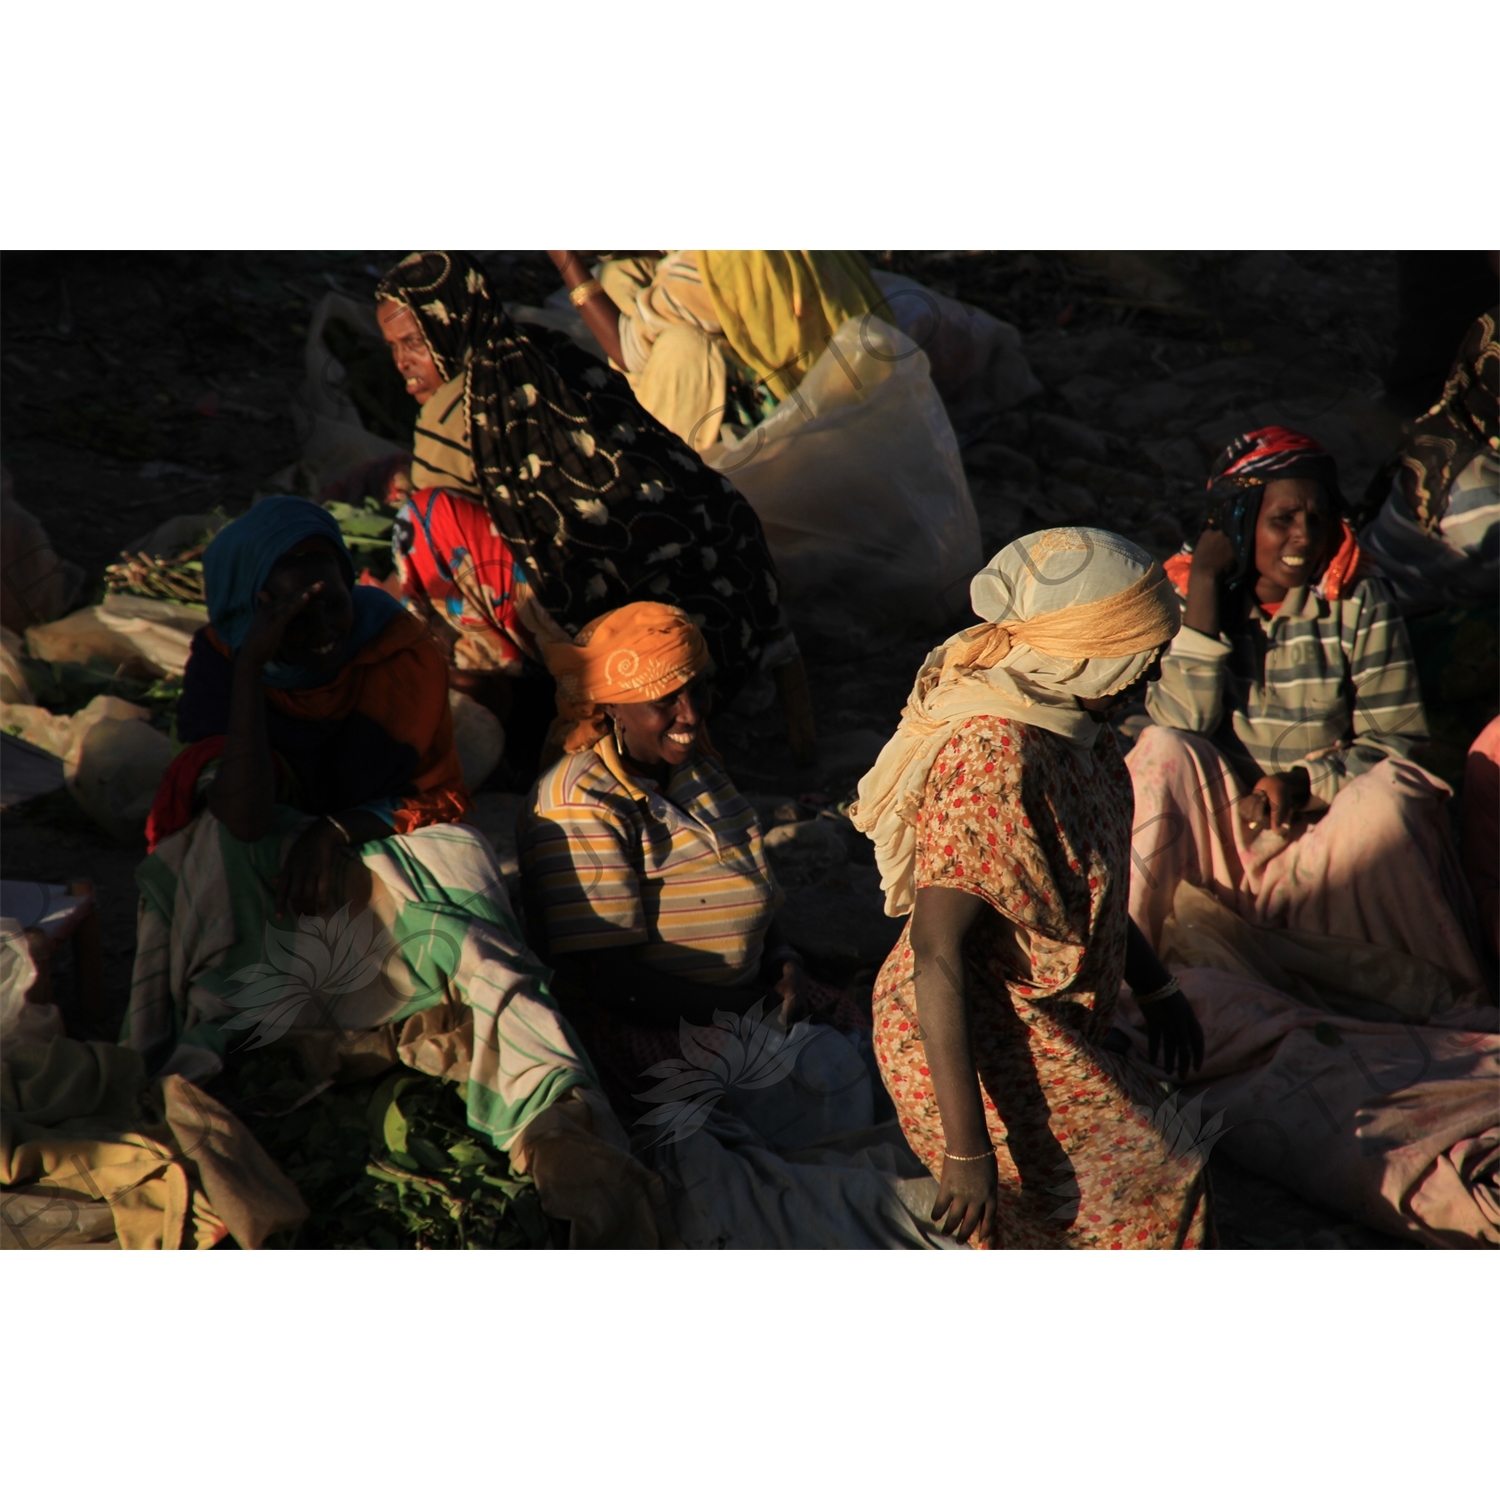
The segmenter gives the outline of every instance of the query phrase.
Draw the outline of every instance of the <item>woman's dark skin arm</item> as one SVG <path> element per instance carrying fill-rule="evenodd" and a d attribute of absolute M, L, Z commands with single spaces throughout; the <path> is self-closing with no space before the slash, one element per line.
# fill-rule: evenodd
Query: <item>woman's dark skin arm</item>
<path fill-rule="evenodd" d="M 1211 526 L 1202 533 L 1192 552 L 1188 598 L 1183 618 L 1184 625 L 1205 635 L 1217 638 L 1220 630 L 1220 581 L 1237 560 L 1233 545 L 1223 531 Z"/>
<path fill-rule="evenodd" d="M 288 624 L 324 586 L 319 583 L 277 595 L 261 592 L 261 606 L 235 658 L 227 741 L 208 799 L 209 809 L 235 839 L 252 843 L 270 832 L 275 804 L 275 768 L 266 721 L 263 671 L 276 654 Z M 363 810 L 351 810 L 338 817 L 349 836 L 348 846 L 341 832 L 325 819 L 316 820 L 300 835 L 287 856 L 277 887 L 277 918 L 285 916 L 288 908 L 299 914 L 330 914 L 347 899 L 348 847 L 391 835 L 391 829 L 377 816 Z"/>
<path fill-rule="evenodd" d="M 270 831 L 275 799 L 275 769 L 265 717 L 264 669 L 274 658 L 288 623 L 324 587 L 319 583 L 307 588 L 275 597 L 262 591 L 260 609 L 235 657 L 227 741 L 208 800 L 210 810 L 236 840 L 253 843 Z"/>
<path fill-rule="evenodd" d="M 967 892 L 941 887 L 924 887 L 917 891 L 910 928 L 917 1012 L 933 1087 L 942 1122 L 947 1152 L 931 1217 L 943 1232 L 963 1242 L 978 1232 L 982 1243 L 992 1244 L 998 1191 L 996 1164 L 983 1107 L 972 1049 L 962 950 L 965 936 L 987 903 Z M 966 1162 L 952 1157 L 977 1157 Z"/>
<path fill-rule="evenodd" d="M 992 1242 L 997 1188 L 996 1169 L 972 1052 L 962 950 L 966 934 L 987 904 L 981 897 L 950 888 L 925 887 L 918 890 L 910 929 L 918 1017 L 949 1156 L 945 1161 L 932 1217 L 945 1232 L 963 1241 L 977 1232 L 984 1243 Z M 1142 1006 L 1147 1019 L 1151 1060 L 1164 1040 L 1169 1071 L 1178 1060 L 1185 1075 L 1191 1051 L 1195 1066 L 1202 1066 L 1203 1034 L 1187 1000 L 1178 995 Z M 1172 978 L 1133 921 L 1127 935 L 1126 981 L 1147 994 Z M 1017 954 L 1023 961 L 1025 952 L 1017 934 Z M 954 1161 L 952 1157 L 980 1157 L 973 1161 Z"/>
<path fill-rule="evenodd" d="M 1181 1079 L 1202 1066 L 1204 1047 L 1202 1028 L 1185 996 L 1177 992 L 1158 1001 L 1146 1002 L 1140 1006 L 1147 1025 L 1149 1061 L 1155 1064 L 1158 1051 L 1164 1047 L 1163 1063 L 1167 1072 L 1176 1071 Z M 1132 918 L 1128 923 L 1125 980 L 1134 993 L 1149 994 L 1169 983 L 1172 977 Z"/>
<path fill-rule="evenodd" d="M 579 309 L 585 323 L 608 357 L 620 369 L 624 370 L 624 359 L 619 334 L 619 311 L 610 297 L 602 292 L 591 296 Z M 589 271 L 575 251 L 547 251 L 549 256 L 561 274 L 564 284 L 570 291 L 589 279 Z"/>

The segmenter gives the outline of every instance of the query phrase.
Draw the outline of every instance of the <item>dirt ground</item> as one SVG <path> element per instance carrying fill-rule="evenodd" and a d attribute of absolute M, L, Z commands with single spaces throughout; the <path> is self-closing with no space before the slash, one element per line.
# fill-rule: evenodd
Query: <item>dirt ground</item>
<path fill-rule="evenodd" d="M 1275 421 L 1312 431 L 1338 458 L 1346 497 L 1357 499 L 1399 436 L 1399 417 L 1380 400 L 1397 324 L 1395 256 L 1381 253 L 1204 253 L 1143 256 L 1014 252 L 869 252 L 871 260 L 1016 323 L 1044 392 L 971 438 L 963 452 L 988 556 L 1023 532 L 1061 521 L 1108 525 L 1165 557 L 1193 532 L 1208 464 L 1229 437 Z M 307 316 L 329 288 L 363 298 L 398 255 L 391 251 L 250 253 L 5 254 L 1 268 L 3 458 L 19 500 L 43 521 L 57 550 L 97 576 L 119 551 L 168 517 L 220 507 L 238 513 L 267 478 L 296 459 L 301 438 L 291 399 L 302 378 Z M 933 639 L 903 641 L 864 658 L 809 661 L 821 750 L 817 767 L 794 767 L 774 715 L 726 714 L 714 729 L 738 782 L 768 810 L 799 796 L 801 810 L 840 803 L 893 727 L 917 666 Z M 0 862 L 5 878 L 56 880 L 87 874 L 99 885 L 111 1030 L 123 1011 L 133 951 L 135 899 L 132 872 L 142 850 L 109 844 L 60 793 L 2 820 Z M 1219 1158 L 1212 1164 L 1222 1239 L 1228 1248 L 1375 1248 L 1400 1243 L 1332 1217 Z M 539 303 L 557 282 L 540 252 L 483 252 L 505 299 Z M 845 874 L 818 887 L 825 914 L 867 909 L 870 868 L 854 854 Z M 866 916 L 867 938 L 827 959 L 857 969 L 883 930 Z"/>

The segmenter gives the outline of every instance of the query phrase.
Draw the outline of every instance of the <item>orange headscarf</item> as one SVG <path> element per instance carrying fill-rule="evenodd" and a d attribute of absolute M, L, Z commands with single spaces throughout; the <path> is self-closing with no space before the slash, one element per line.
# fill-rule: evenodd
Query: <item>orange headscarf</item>
<path fill-rule="evenodd" d="M 668 605 L 640 601 L 609 612 L 586 624 L 573 642 L 542 644 L 546 664 L 556 680 L 558 716 L 548 734 L 548 745 L 569 754 L 593 747 L 609 733 L 609 721 L 599 704 L 648 702 L 672 693 L 710 666 L 711 658 L 701 631 L 683 611 Z"/>

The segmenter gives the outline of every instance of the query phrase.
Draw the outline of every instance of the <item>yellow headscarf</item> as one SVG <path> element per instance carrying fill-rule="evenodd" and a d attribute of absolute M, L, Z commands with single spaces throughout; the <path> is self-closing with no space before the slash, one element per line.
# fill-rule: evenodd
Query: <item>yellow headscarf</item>
<path fill-rule="evenodd" d="M 724 335 L 737 356 L 763 380 L 777 400 L 785 399 L 797 386 L 843 322 L 885 305 L 859 253 L 848 251 L 698 251 L 698 267 Z"/>

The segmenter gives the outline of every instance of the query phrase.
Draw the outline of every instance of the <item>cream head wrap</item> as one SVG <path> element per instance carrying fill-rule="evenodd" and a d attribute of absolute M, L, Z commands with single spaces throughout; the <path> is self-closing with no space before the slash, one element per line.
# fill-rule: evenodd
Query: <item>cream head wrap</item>
<path fill-rule="evenodd" d="M 1061 528 L 1024 536 L 1006 547 L 971 580 L 971 603 L 984 622 L 955 635 L 931 653 L 920 670 L 897 731 L 860 784 L 850 820 L 874 841 L 889 916 L 904 916 L 913 906 L 914 825 L 933 763 L 953 727 L 974 716 L 1004 717 L 1037 726 L 1063 738 L 1081 754 L 1092 748 L 1101 727 L 1076 700 L 1107 697 L 1132 685 L 1180 628 L 1180 606 L 1163 569 L 1140 548 L 1113 533 L 1089 528 Z"/>

